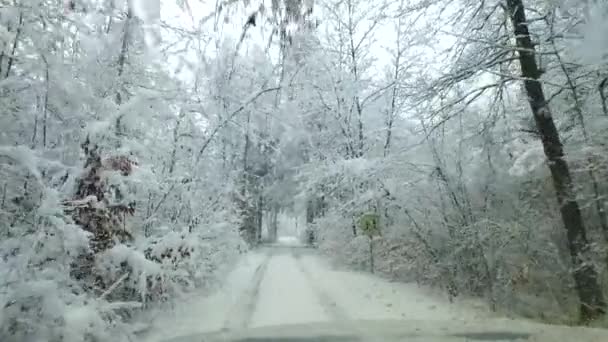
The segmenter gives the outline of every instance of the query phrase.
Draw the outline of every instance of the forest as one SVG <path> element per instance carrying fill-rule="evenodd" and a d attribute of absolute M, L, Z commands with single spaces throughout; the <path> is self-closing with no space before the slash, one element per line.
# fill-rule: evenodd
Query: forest
<path fill-rule="evenodd" d="M 608 325 L 606 316 L 608 289 L 608 4 L 602 1 L 555 0 L 0 0 L 0 341 L 129 341 L 133 335 L 133 318 L 144 312 L 160 309 L 191 290 L 214 292 L 238 257 L 262 243 L 277 240 L 280 215 L 303 218 L 300 238 L 343 265 L 391 279 L 439 289 L 451 298 L 480 297 L 492 310 L 550 323 Z"/>

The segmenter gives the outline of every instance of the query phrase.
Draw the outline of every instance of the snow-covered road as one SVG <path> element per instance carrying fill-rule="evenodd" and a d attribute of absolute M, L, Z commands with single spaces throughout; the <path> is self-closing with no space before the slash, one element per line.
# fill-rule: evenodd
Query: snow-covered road
<path fill-rule="evenodd" d="M 160 341 L 174 337 L 212 331 L 317 322 L 356 320 L 380 320 L 403 319 L 428 320 L 476 320 L 488 317 L 487 309 L 466 302 L 450 303 L 436 294 L 412 284 L 394 283 L 368 274 L 337 270 L 331 267 L 327 261 L 314 250 L 305 248 L 273 246 L 249 253 L 237 266 L 228 278 L 224 287 L 212 296 L 192 296 L 183 302 L 176 305 L 173 311 L 158 315 L 152 324 L 153 328 L 146 335 L 146 341 Z"/>
<path fill-rule="evenodd" d="M 251 317 L 249 327 L 338 320 L 380 320 L 403 319 L 430 320 L 454 320 L 458 319 L 469 320 L 487 317 L 487 311 L 462 303 L 452 304 L 412 284 L 394 283 L 369 274 L 337 270 L 329 266 L 325 259 L 314 252 L 314 250 L 293 248 L 274 252 L 268 263 L 266 273 L 261 282 L 257 303 Z"/>

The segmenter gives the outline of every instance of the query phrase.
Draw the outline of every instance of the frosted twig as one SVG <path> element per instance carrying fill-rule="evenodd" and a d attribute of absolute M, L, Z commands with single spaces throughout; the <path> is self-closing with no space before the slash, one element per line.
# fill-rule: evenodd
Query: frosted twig
<path fill-rule="evenodd" d="M 62 202 L 63 206 L 68 210 L 78 208 L 83 208 L 87 207 L 99 209 L 105 209 L 105 203 L 99 201 L 95 195 L 89 195 L 84 198 L 80 199 L 72 200 L 67 200 Z"/>
<path fill-rule="evenodd" d="M 103 299 L 112 292 L 131 274 L 128 272 L 123 275 L 106 290 L 99 298 L 99 299 Z"/>
<path fill-rule="evenodd" d="M 102 310 L 108 311 L 112 310 L 125 309 L 138 309 L 143 307 L 143 304 L 139 302 L 111 302 L 113 303 L 108 303 L 102 307 Z"/>

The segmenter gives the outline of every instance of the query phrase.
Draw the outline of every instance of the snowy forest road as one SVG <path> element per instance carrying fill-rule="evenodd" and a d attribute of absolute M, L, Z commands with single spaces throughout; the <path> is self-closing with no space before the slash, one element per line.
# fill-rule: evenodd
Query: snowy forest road
<path fill-rule="evenodd" d="M 477 310 L 472 307 L 466 308 L 460 305 L 450 305 L 448 301 L 434 296 L 413 284 L 394 283 L 368 274 L 338 270 L 330 266 L 328 262 L 313 249 L 301 248 L 276 247 L 267 249 L 269 256 L 265 273 L 257 285 L 258 289 L 255 307 L 251 314 L 247 327 L 294 324 L 325 321 L 363 320 L 430 319 L 450 320 L 459 319 L 475 319 L 486 315 L 485 310 Z"/>
<path fill-rule="evenodd" d="M 312 248 L 280 246 L 263 247 L 247 255 L 234 269 L 221 289 L 211 296 L 194 295 L 180 304 L 176 304 L 173 312 L 159 314 L 152 324 L 153 328 L 146 334 L 146 341 L 162 341 L 176 337 L 206 332 L 321 322 L 339 322 L 359 320 L 477 320 L 488 317 L 487 310 L 470 302 L 449 303 L 447 299 L 417 285 L 392 282 L 370 274 L 341 270 L 331 266 L 327 259 Z"/>

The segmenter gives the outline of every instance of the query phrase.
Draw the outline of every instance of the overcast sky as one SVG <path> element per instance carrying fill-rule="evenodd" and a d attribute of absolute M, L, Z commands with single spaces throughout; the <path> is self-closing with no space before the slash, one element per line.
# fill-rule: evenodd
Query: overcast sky
<path fill-rule="evenodd" d="M 270 8 L 270 0 L 241 0 L 225 9 L 218 21 L 218 31 L 216 35 L 213 28 L 216 0 L 132 0 L 138 16 L 145 19 L 146 25 L 158 28 L 158 19 L 172 26 L 191 31 L 200 30 L 201 41 L 209 41 L 210 45 L 205 52 L 211 57 L 215 52 L 213 41 L 230 41 L 236 45 L 248 16 L 258 8 L 261 1 L 265 2 L 267 8 Z M 392 58 L 387 49 L 394 47 L 396 35 L 395 30 L 395 20 L 390 19 L 377 26 L 373 37 L 372 56 L 375 60 L 370 73 L 373 78 L 377 80 L 384 76 L 386 67 L 391 63 Z M 181 79 L 186 80 L 191 78 L 196 69 L 197 61 L 196 50 L 192 47 L 185 49 L 187 42 L 167 30 L 162 30 L 163 47 L 171 43 L 178 43 L 174 47 L 174 52 L 169 54 L 169 68 Z M 454 39 L 446 36 L 442 37 L 436 37 L 434 42 L 427 40 L 428 46 L 424 48 L 419 48 L 425 61 L 425 70 L 438 69 L 442 64 L 436 57 L 447 56 L 439 52 L 449 47 Z M 246 55 L 250 50 L 252 46 L 257 45 L 262 48 L 266 46 L 272 29 L 267 23 L 250 29 L 239 53 Z M 321 24 L 317 29 L 318 36 L 322 39 L 331 33 L 326 24 L 325 15 L 322 4 L 323 0 L 316 0 L 313 15 Z M 278 48 L 270 49 L 269 57 L 276 61 L 278 57 Z M 199 24 L 202 18 L 209 18 L 203 26 L 199 28 Z M 425 25 L 427 18 L 419 21 L 419 25 Z M 369 5 L 378 3 L 370 0 Z M 361 5 L 369 4 L 362 0 Z M 250 3 L 246 8 L 245 3 Z M 126 0 L 114 0 L 120 2 Z"/>
<path fill-rule="evenodd" d="M 251 0 L 248 7 L 244 6 L 245 1 L 233 6 L 230 12 L 229 20 L 224 20 L 225 16 L 223 12 L 218 27 L 218 36 L 214 38 L 213 25 L 213 14 L 217 0 L 185 0 L 182 7 L 178 6 L 176 0 L 162 0 L 160 11 L 161 20 L 175 26 L 190 30 L 197 30 L 199 21 L 204 18 L 212 16 L 202 28 L 202 35 L 211 41 L 229 39 L 236 42 L 240 36 L 247 17 L 257 9 L 261 0 Z M 376 41 L 372 56 L 377 60 L 375 64 L 375 74 L 381 74 L 383 66 L 390 63 L 391 57 L 385 48 L 394 44 L 395 34 L 392 22 L 377 26 L 375 39 Z M 240 53 L 245 55 L 252 45 L 266 47 L 272 28 L 268 25 L 259 25 L 249 31 L 241 49 Z M 317 29 L 320 35 L 326 34 L 326 28 L 323 24 L 323 15 L 321 6 L 318 0 L 312 15 L 321 20 L 322 25 Z M 186 58 L 194 63 L 197 58 L 193 50 L 182 56 L 172 56 L 172 64 L 179 65 L 179 59 Z M 270 50 L 271 58 L 277 58 L 278 50 Z M 165 34 L 163 38 L 166 41 L 176 38 Z M 150 0 L 135 0 L 142 2 L 149 3 Z M 270 5 L 270 0 L 263 0 L 267 3 L 268 9 Z M 212 53 L 214 49 L 209 49 L 207 53 Z M 181 73 L 187 71 L 181 69 Z"/>

